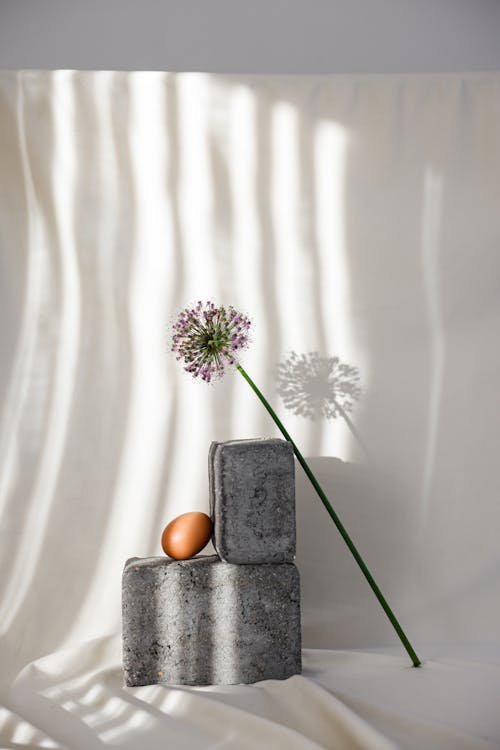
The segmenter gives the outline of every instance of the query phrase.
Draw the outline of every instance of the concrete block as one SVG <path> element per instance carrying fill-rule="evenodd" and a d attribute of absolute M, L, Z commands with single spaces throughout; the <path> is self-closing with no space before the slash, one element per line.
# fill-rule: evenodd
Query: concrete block
<path fill-rule="evenodd" d="M 253 439 L 212 443 L 209 453 L 209 476 L 211 513 L 214 523 L 213 542 L 218 555 L 227 562 L 240 564 L 255 563 L 280 563 L 293 561 L 296 547 L 294 458 L 292 446 L 289 442 L 277 439 Z"/>
<path fill-rule="evenodd" d="M 298 572 L 294 564 L 234 565 L 221 561 L 216 555 L 177 561 L 165 557 L 128 560 L 124 568 L 122 585 L 123 661 L 125 684 L 131 686 L 162 683 L 197 685 L 251 683 L 266 679 L 284 679 L 301 671 L 300 593 Z"/>

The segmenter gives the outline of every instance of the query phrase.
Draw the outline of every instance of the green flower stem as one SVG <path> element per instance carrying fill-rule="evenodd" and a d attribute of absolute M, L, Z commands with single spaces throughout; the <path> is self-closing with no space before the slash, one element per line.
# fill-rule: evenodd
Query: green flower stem
<path fill-rule="evenodd" d="M 291 443 L 296 457 L 302 467 L 349 549 L 394 628 L 410 657 L 415 667 L 420 667 L 421 663 L 394 614 L 363 560 L 343 525 L 334 510 L 324 492 L 307 463 L 281 421 L 273 409 L 250 377 L 240 365 L 236 364 L 237 369 L 248 383 L 262 403 L 287 441 Z"/>

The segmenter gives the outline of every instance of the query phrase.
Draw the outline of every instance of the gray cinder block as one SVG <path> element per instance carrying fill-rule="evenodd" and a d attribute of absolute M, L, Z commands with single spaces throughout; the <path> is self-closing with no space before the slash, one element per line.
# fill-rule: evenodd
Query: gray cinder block
<path fill-rule="evenodd" d="M 214 523 L 213 542 L 218 555 L 227 562 L 240 564 L 253 563 L 278 563 L 294 561 L 296 543 L 294 458 L 292 445 L 287 441 L 275 439 L 253 439 L 212 443 L 209 453 L 209 476 L 211 513 Z"/>
<path fill-rule="evenodd" d="M 197 685 L 251 683 L 265 679 L 283 679 L 301 672 L 300 596 L 298 572 L 294 564 L 231 565 L 211 556 L 179 561 L 164 558 L 131 558 L 125 565 L 122 584 L 123 656 L 125 684 L 131 686 L 161 683 Z"/>

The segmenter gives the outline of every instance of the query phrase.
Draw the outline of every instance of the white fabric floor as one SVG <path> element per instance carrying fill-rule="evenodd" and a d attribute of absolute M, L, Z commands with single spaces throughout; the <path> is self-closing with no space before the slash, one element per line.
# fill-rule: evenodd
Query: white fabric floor
<path fill-rule="evenodd" d="M 123 688 L 119 638 L 100 639 L 41 659 L 25 668 L 15 682 L 10 696 L 12 712 L 1 713 L 2 748 L 74 748 L 86 750 L 117 746 L 131 749 L 154 750 L 163 747 L 195 750 L 279 748 L 297 750 L 428 750 L 492 750 L 500 746 L 500 661 L 498 652 L 472 655 L 470 648 L 454 649 L 454 654 L 435 647 L 422 650 L 428 655 L 423 666 L 415 670 L 404 656 L 389 649 L 367 652 L 343 650 L 335 651 L 304 649 L 304 674 L 284 681 L 268 681 L 246 686 L 217 686 L 202 688 L 154 686 Z"/>

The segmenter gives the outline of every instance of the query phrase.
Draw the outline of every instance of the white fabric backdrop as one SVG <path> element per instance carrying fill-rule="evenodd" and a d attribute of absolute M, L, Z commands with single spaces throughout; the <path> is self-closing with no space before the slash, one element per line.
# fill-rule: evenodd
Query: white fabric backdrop
<path fill-rule="evenodd" d="M 497 747 L 500 743 L 499 702 L 499 463 L 500 75 L 249 77 L 193 74 L 39 71 L 0 74 L 0 388 L 2 400 L 0 454 L 2 668 L 4 703 L 33 725 L 5 710 L 0 719 L 4 742 L 46 743 L 87 748 L 119 743 L 154 748 L 166 732 L 165 715 L 177 716 L 178 747 L 244 746 L 246 710 L 264 722 L 247 747 L 388 747 L 386 742 L 335 699 L 335 695 L 402 747 Z M 308 457 L 426 666 L 412 671 L 387 621 L 317 499 L 297 470 L 298 552 L 302 589 L 305 676 L 283 683 L 215 691 L 119 688 L 120 577 L 126 557 L 159 554 L 162 526 L 182 511 L 207 509 L 207 450 L 211 441 L 278 433 L 237 372 L 211 388 L 191 380 L 168 353 L 169 320 L 182 305 L 207 297 L 242 308 L 254 320 L 254 341 L 243 361 Z M 363 395 L 351 417 L 367 449 L 363 450 L 343 421 L 308 421 L 287 413 L 276 394 L 275 367 L 292 350 L 338 356 L 360 370 Z M 203 701 L 222 698 L 224 720 L 193 728 L 186 719 Z M 115 714 L 124 717 L 114 734 L 102 728 Z M 44 700 L 54 709 L 50 722 Z"/>

